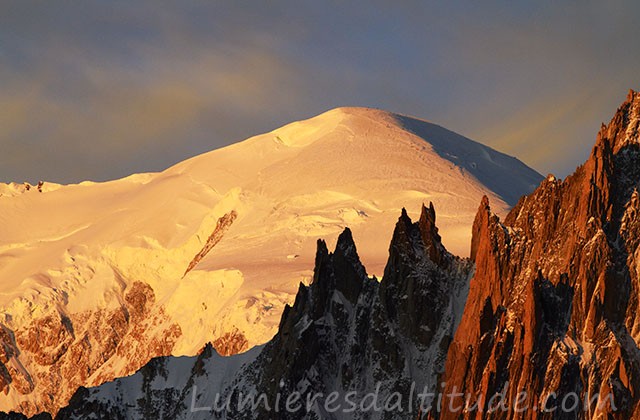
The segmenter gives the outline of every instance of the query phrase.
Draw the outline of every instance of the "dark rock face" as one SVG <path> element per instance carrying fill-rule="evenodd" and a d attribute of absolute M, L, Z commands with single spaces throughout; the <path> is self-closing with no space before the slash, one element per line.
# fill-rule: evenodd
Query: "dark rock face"
<path fill-rule="evenodd" d="M 515 402 L 520 391 L 527 391 L 529 411 L 517 413 L 513 410 L 493 412 L 441 412 L 441 418 L 637 418 L 640 414 L 640 322 L 637 317 L 640 289 L 638 274 L 640 226 L 637 189 L 640 185 L 640 150 L 638 130 L 640 118 L 640 93 L 632 92 L 609 124 L 601 129 L 589 160 L 563 182 L 549 176 L 532 195 L 523 198 L 502 223 L 490 211 L 487 199 L 481 204 L 474 225 L 471 255 L 477 266 L 462 320 L 449 351 L 444 378 L 448 392 L 456 391 L 489 397 L 504 390 L 508 401 Z M 581 402 L 578 408 L 564 410 L 560 403 L 566 398 L 570 398 L 564 407 L 572 408 L 575 394 Z M 539 412 L 546 401 L 548 409 L 558 408 L 552 412 Z M 601 401 L 589 403 L 596 395 L 600 395 Z M 479 407 L 489 408 L 485 400 Z"/>
<path fill-rule="evenodd" d="M 301 284 L 293 306 L 285 308 L 277 335 L 221 385 L 213 385 L 210 380 L 229 368 L 215 368 L 220 359 L 211 346 L 205 348 L 199 357 L 188 364 L 188 372 L 176 372 L 169 366 L 176 361 L 171 358 L 156 359 L 131 378 L 125 378 L 92 390 L 82 389 L 73 397 L 69 406 L 60 412 L 60 418 L 79 418 L 90 413 L 100 413 L 111 418 L 146 418 L 150 416 L 165 418 L 203 418 L 212 413 L 194 414 L 188 411 L 192 396 L 197 406 L 206 405 L 213 386 L 225 399 L 253 393 L 266 395 L 271 405 L 268 411 L 263 404 L 254 409 L 232 404 L 223 418 L 299 419 L 344 418 L 344 412 L 330 413 L 323 408 L 326 396 L 335 390 L 340 395 L 338 401 L 346 402 L 346 392 L 353 392 L 355 402 L 366 393 L 376 392 L 381 402 L 397 392 L 406 397 L 402 413 L 414 418 L 418 412 L 417 401 L 408 401 L 412 386 L 420 392 L 425 388 L 435 389 L 437 376 L 442 373 L 447 348 L 452 338 L 466 294 L 472 263 L 450 255 L 442 245 L 435 223 L 435 209 L 424 207 L 419 221 L 413 224 L 404 210 L 396 226 L 390 248 L 390 256 L 382 282 L 368 277 L 358 255 L 351 232 L 348 228 L 340 235 L 334 252 L 330 254 L 324 241 L 318 241 L 313 283 L 308 287 Z M 274 411 L 277 395 L 289 395 L 299 393 L 303 402 L 312 396 L 323 395 L 308 410 L 305 403 L 296 411 Z M 141 384 L 165 380 L 170 386 L 151 389 L 141 386 L 132 404 L 124 404 L 132 383 Z M 349 412 L 348 418 L 398 418 L 399 412 L 391 410 L 386 412 Z M 203 391 L 193 396 L 189 387 L 196 385 Z M 181 382 L 175 378 L 185 375 Z"/>
<path fill-rule="evenodd" d="M 396 227 L 390 249 L 390 259 L 386 267 L 380 292 L 384 313 L 388 320 L 398 325 L 400 332 L 423 346 L 430 346 L 440 324 L 448 313 L 446 309 L 451 303 L 450 296 L 452 289 L 450 269 L 457 270 L 453 265 L 455 260 L 443 247 L 435 222 L 435 211 L 432 204 L 429 208 L 423 207 L 419 222 L 413 225 L 404 210 Z"/>
<path fill-rule="evenodd" d="M 36 420 L 51 420 L 52 418 L 50 414 L 46 413 L 39 414 L 32 417 L 28 417 L 23 414 L 14 412 L 4 413 L 0 412 L 0 420 L 29 420 L 27 419 Z"/>

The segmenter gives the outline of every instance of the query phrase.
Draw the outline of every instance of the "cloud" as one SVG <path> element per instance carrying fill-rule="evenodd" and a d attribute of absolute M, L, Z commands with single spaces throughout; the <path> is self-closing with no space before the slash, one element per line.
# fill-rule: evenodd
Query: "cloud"
<path fill-rule="evenodd" d="M 68 182 L 84 179 L 88 175 L 94 179 L 107 179 L 136 171 L 159 170 L 191 154 L 203 152 L 236 140 L 231 124 L 256 133 L 268 110 L 287 96 L 290 107 L 297 100 L 296 91 L 282 92 L 282 86 L 288 82 L 295 87 L 296 68 L 258 45 L 230 45 L 222 42 L 212 46 L 174 44 L 170 49 L 163 45 L 140 43 L 128 46 L 130 64 L 110 55 L 83 54 L 81 48 L 74 44 L 52 47 L 38 53 L 47 65 L 25 71 L 4 71 L 3 79 L 10 88 L 0 90 L 1 122 L 0 142 L 4 152 L 0 158 L 0 176 L 8 181 L 13 179 L 34 181 L 40 179 Z M 73 75 L 65 74 L 65 68 L 71 68 Z"/>
<path fill-rule="evenodd" d="M 471 8 L 457 23 L 456 29 L 444 36 L 450 36 L 449 51 L 438 63 L 439 72 L 448 83 L 442 83 L 449 94 L 448 106 L 453 107 L 439 117 L 445 124 L 487 144 L 514 155 L 544 172 L 554 172 L 562 176 L 568 174 L 587 156 L 601 122 L 607 122 L 630 88 L 639 88 L 640 56 L 634 53 L 633 39 L 640 39 L 640 26 L 633 24 L 640 10 L 638 5 L 631 2 L 613 2 L 605 6 L 597 2 L 587 2 L 581 8 L 537 3 L 517 8 L 477 6 L 480 10 Z"/>
<path fill-rule="evenodd" d="M 135 172 L 160 170 L 178 161 L 341 105 L 373 106 L 425 118 L 518 157 L 543 172 L 567 175 L 587 155 L 601 121 L 606 121 L 625 96 L 627 88 L 639 88 L 640 58 L 635 52 L 640 28 L 635 22 L 640 7 L 632 2 L 585 2 L 578 8 L 555 4 L 453 3 L 443 5 L 419 2 L 330 3 L 243 4 L 238 2 L 173 2 L 169 1 L 52 3 L 23 1 L 7 5 L 0 15 L 0 142 L 0 181 L 44 179 L 72 183 L 83 179 L 106 180 Z"/>

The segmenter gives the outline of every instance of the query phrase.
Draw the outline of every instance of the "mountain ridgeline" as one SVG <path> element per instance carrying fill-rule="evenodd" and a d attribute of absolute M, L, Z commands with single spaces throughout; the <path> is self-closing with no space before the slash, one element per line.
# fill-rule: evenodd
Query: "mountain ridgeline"
<path fill-rule="evenodd" d="M 602 126 L 589 159 L 564 181 L 549 175 L 533 193 L 520 199 L 503 221 L 492 212 L 488 198 L 482 199 L 474 221 L 469 259 L 458 258 L 445 249 L 438 231 L 434 206 L 423 206 L 418 222 L 412 222 L 404 209 L 395 226 L 383 278 L 369 277 L 361 263 L 351 231 L 346 228 L 338 238 L 332 254 L 323 240 L 318 241 L 313 279 L 309 286 L 300 285 L 293 305 L 285 308 L 275 337 L 265 345 L 231 357 L 221 357 L 209 344 L 195 357 L 164 357 L 153 359 L 135 374 L 92 388 L 80 388 L 56 417 L 63 419 L 101 418 L 118 419 L 157 418 L 292 419 L 631 419 L 640 417 L 640 320 L 636 317 L 640 303 L 640 94 L 632 90 L 609 124 Z"/>
<path fill-rule="evenodd" d="M 608 125 L 603 125 L 589 159 L 563 182 L 549 176 L 534 193 L 521 199 L 503 222 L 491 215 L 487 202 L 483 202 L 474 224 L 472 255 L 476 268 L 462 320 L 449 351 L 444 378 L 448 390 L 487 396 L 500 392 L 513 402 L 522 391 L 528 396 L 530 406 L 539 408 L 515 415 L 512 411 L 495 413 L 491 418 L 638 418 L 640 414 L 640 320 L 637 316 L 640 299 L 640 200 L 638 194 L 640 183 L 640 93 L 632 91 Z M 444 412 L 441 418 L 459 418 L 458 414 Z M 550 412 L 540 412 L 546 404 Z M 470 412 L 464 418 L 476 418 Z"/>

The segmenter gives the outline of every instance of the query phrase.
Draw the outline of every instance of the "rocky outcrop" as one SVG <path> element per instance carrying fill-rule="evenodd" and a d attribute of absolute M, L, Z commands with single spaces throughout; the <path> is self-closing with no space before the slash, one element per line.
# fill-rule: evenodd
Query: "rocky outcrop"
<path fill-rule="evenodd" d="M 243 352 L 248 350 L 249 344 L 247 339 L 243 333 L 235 327 L 232 331 L 224 333 L 221 336 L 214 340 L 213 345 L 218 354 L 225 356 L 229 356 Z"/>
<path fill-rule="evenodd" d="M 183 276 L 185 276 L 218 244 L 237 217 L 237 212 L 234 210 L 224 215 L 218 219 L 216 226 L 212 233 L 211 233 L 202 249 L 196 254 L 188 266 Z"/>
<path fill-rule="evenodd" d="M 472 254 L 476 267 L 462 321 L 449 351 L 443 380 L 446 384 L 445 394 L 460 393 L 470 397 L 455 404 L 460 410 L 441 410 L 439 418 L 559 418 L 637 418 L 640 414 L 640 322 L 637 317 L 640 292 L 638 269 L 640 262 L 637 188 L 640 184 L 640 139 L 638 133 L 640 117 L 640 94 L 632 91 L 609 124 L 601 128 L 590 158 L 563 182 L 550 175 L 532 195 L 522 198 L 503 223 L 491 213 L 487 199 L 481 205 L 474 224 Z M 510 404 L 491 412 L 490 397 L 501 393 Z M 517 413 L 517 407 L 529 409 Z M 518 400 L 523 391 L 526 399 Z"/>
<path fill-rule="evenodd" d="M 13 398 L 21 415 L 31 416 L 44 411 L 55 415 L 79 386 L 98 385 L 113 378 L 113 370 L 108 368 L 115 359 L 121 362 L 117 372 L 133 373 L 142 366 L 152 357 L 169 354 L 181 332 L 177 325 L 169 323 L 161 308 L 155 308 L 155 294 L 147 283 L 135 282 L 124 291 L 122 304 L 115 308 L 69 314 L 54 310 L 42 317 L 36 318 L 26 327 L 13 331 L 0 324 L 0 389 L 6 398 Z M 147 334 L 148 329 L 161 329 L 158 335 Z"/>
<path fill-rule="evenodd" d="M 368 405 L 363 396 L 374 393 L 381 403 L 397 395 L 407 395 L 400 413 L 418 413 L 417 399 L 410 397 L 412 390 L 436 389 L 436 377 L 442 373 L 446 352 L 460 315 L 458 311 L 464 302 L 472 266 L 469 261 L 452 256 L 442 245 L 435 223 L 435 209 L 423 207 L 419 221 L 413 224 L 404 210 L 396 226 L 390 246 L 390 256 L 382 281 L 368 277 L 358 255 L 351 232 L 348 228 L 340 235 L 334 252 L 330 253 L 324 241 L 318 241 L 313 281 L 309 287 L 301 284 L 294 304 L 285 308 L 277 335 L 263 347 L 238 356 L 222 358 L 208 345 L 197 358 L 182 362 L 173 358 L 162 358 L 153 361 L 131 378 L 124 378 L 94 389 L 81 389 L 60 414 L 60 418 L 80 418 L 91 413 L 110 418 L 207 418 L 212 416 L 211 405 L 217 396 L 219 401 L 230 401 L 220 418 L 256 418 L 291 419 L 314 418 L 398 418 L 398 407 L 387 410 L 346 411 L 353 403 Z M 312 405 L 301 404 L 296 410 L 277 410 L 279 395 L 287 396 L 298 393 L 301 401 L 318 400 Z M 323 408 L 330 393 L 336 393 L 343 409 L 333 413 Z M 241 405 L 242 395 L 262 395 L 267 399 L 255 407 Z M 193 411 L 193 406 L 205 409 Z"/>

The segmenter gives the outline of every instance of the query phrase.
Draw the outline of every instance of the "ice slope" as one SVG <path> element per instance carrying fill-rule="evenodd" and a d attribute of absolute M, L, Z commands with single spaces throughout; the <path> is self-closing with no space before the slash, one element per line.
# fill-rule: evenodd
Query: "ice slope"
<path fill-rule="evenodd" d="M 438 222 L 445 246 L 455 254 L 468 256 L 472 221 L 482 195 L 488 195 L 497 214 L 505 214 L 518 197 L 533 190 L 542 177 L 520 161 L 430 123 L 377 110 L 361 108 L 340 108 L 184 161 L 160 173 L 139 174 L 111 182 L 91 183 L 26 190 L 14 184 L 0 187 L 0 322 L 15 332 L 54 311 L 70 315 L 117 307 L 135 280 L 149 284 L 156 296 L 155 304 L 169 320 L 179 325 L 181 333 L 171 352 L 175 355 L 194 355 L 204 343 L 223 336 L 218 345 L 223 354 L 232 341 L 241 343 L 229 351 L 241 350 L 268 341 L 275 332 L 284 303 L 291 303 L 299 282 L 308 283 L 312 273 L 316 238 L 323 237 L 332 243 L 345 226 L 350 226 L 358 243 L 362 260 L 372 274 L 382 275 L 391 233 L 400 207 L 418 209 L 423 202 L 432 201 L 439 210 Z M 95 381 L 130 373 L 129 361 L 115 355 L 90 377 Z M 11 362 L 29 372 L 39 369 L 29 357 L 17 354 Z M 10 394 L 9 398 L 0 398 L 0 410 L 32 397 Z M 162 334 L 162 329 L 149 329 L 145 334 Z M 184 275 L 197 254 L 201 259 Z M 221 220 L 228 224 L 220 231 Z"/>

